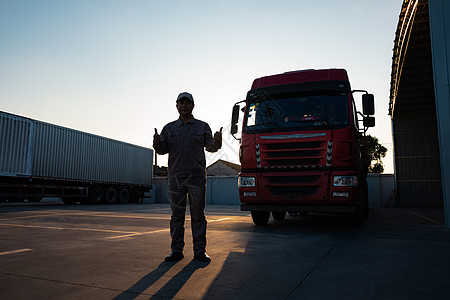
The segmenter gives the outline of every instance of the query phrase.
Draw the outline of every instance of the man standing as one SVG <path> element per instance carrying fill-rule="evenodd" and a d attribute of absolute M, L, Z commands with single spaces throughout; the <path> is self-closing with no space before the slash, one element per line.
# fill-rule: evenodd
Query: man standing
<path fill-rule="evenodd" d="M 207 223 L 204 212 L 206 201 L 206 162 L 204 149 L 210 152 L 217 152 L 222 147 L 222 128 L 212 136 L 211 130 L 208 124 L 193 117 L 194 100 L 191 94 L 185 92 L 178 95 L 176 106 L 179 113 L 179 119 L 165 125 L 160 136 L 155 127 L 155 133 L 153 139 L 153 147 L 158 154 L 169 154 L 168 164 L 169 172 L 168 182 L 172 213 L 170 222 L 171 246 L 172 252 L 164 261 L 176 261 L 183 258 L 184 240 L 184 228 L 187 198 L 189 198 L 194 254 L 195 259 L 205 262 L 210 262 L 211 258 L 205 253 L 206 243 L 206 231 Z"/>

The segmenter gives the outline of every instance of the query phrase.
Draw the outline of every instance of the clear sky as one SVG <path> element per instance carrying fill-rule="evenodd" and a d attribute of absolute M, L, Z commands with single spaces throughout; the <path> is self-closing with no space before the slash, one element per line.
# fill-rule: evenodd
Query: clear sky
<path fill-rule="evenodd" d="M 175 102 L 178 93 L 185 91 L 191 92 L 195 100 L 194 116 L 209 123 L 214 132 L 224 127 L 224 147 L 218 153 L 207 155 L 208 165 L 219 158 L 238 163 L 238 143 L 229 134 L 232 106 L 238 101 L 244 99 L 254 79 L 262 76 L 303 69 L 340 68 L 347 69 L 353 89 L 365 89 L 374 94 L 376 99 L 376 127 L 368 130 L 389 150 L 384 163 L 386 172 L 393 172 L 391 126 L 388 110 L 393 43 L 402 0 L 273 0 L 179 1 L 128 0 L 0 0 L 0 110 L 63 126 L 151 148 L 154 127 L 160 132 L 165 124 L 178 118 Z M 167 165 L 167 156 L 158 156 L 158 165 Z M 360 94 L 356 94 L 357 104 L 361 103 Z"/>

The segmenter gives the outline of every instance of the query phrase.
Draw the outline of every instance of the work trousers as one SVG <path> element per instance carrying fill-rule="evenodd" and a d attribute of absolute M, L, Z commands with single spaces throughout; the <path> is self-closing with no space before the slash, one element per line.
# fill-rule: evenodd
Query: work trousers
<path fill-rule="evenodd" d="M 207 222 L 204 214 L 206 201 L 206 178 L 202 177 L 188 176 L 179 176 L 173 175 L 169 177 L 169 192 L 172 214 L 170 222 L 170 232 L 172 240 L 171 245 L 172 251 L 182 252 L 184 248 L 184 234 L 185 230 L 184 226 L 186 213 L 187 199 L 189 200 L 189 206 L 191 218 L 191 227 L 193 239 L 193 246 L 194 254 L 205 252 L 206 242 L 206 234 Z"/>

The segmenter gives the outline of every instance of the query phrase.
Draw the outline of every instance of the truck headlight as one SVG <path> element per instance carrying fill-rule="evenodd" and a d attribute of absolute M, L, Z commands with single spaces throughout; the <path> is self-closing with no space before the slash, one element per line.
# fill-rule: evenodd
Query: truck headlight
<path fill-rule="evenodd" d="M 239 177 L 238 182 L 238 186 L 241 187 L 255 187 L 256 185 L 256 181 L 255 177 Z"/>
<path fill-rule="evenodd" d="M 357 186 L 358 184 L 358 177 L 356 176 L 334 176 L 333 179 L 333 186 L 338 187 L 344 187 Z"/>

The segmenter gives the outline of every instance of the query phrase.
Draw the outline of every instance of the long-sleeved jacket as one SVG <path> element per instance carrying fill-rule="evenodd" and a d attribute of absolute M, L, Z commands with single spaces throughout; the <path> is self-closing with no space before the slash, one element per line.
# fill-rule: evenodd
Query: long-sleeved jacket
<path fill-rule="evenodd" d="M 205 149 L 209 152 L 216 152 L 222 147 L 221 143 L 214 140 L 210 127 L 207 123 L 196 119 L 192 117 L 190 120 L 185 123 L 180 119 L 172 122 L 165 125 L 160 135 L 161 141 L 159 144 L 153 146 L 156 152 L 161 155 L 169 153 L 168 167 L 169 169 L 169 177 L 181 175 L 192 176 L 205 177 L 206 169 Z"/>

